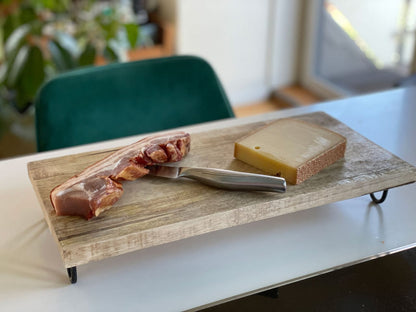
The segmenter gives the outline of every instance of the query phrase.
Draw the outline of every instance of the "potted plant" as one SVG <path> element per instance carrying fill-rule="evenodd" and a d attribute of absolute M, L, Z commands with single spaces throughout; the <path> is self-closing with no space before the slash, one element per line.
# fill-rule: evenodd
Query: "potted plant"
<path fill-rule="evenodd" d="M 128 5 L 121 5 L 119 1 L 113 1 L 101 2 L 89 0 L 79 0 L 75 1 L 63 0 L 54 1 L 50 0 L 5 0 L 0 6 L 0 142 L 1 149 L 1 134 L 8 130 L 12 130 L 11 125 L 19 120 L 26 122 L 29 126 L 28 131 L 16 130 L 28 140 L 34 140 L 33 115 L 33 100 L 40 86 L 47 80 L 59 73 L 82 66 L 92 65 L 99 59 L 104 59 L 106 63 L 123 60 L 124 47 L 135 47 L 139 32 L 138 27 L 134 22 L 134 16 Z"/>

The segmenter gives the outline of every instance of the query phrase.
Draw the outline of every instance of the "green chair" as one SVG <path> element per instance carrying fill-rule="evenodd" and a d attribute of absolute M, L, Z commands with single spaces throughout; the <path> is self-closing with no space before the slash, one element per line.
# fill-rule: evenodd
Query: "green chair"
<path fill-rule="evenodd" d="M 231 117 L 234 117 L 230 104 L 218 78 L 210 65 L 201 58 L 190 56 L 176 56 L 164 58 L 114 64 L 98 67 L 89 67 L 62 74 L 46 83 L 39 91 L 35 100 L 37 145 L 38 151 L 43 151 L 83 144 L 156 131 Z"/>

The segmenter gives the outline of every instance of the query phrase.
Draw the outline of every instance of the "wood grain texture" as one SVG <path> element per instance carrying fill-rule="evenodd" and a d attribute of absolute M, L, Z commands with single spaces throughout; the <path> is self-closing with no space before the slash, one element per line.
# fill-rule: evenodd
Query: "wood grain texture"
<path fill-rule="evenodd" d="M 88 221 L 78 217 L 57 217 L 49 199 L 51 189 L 110 153 L 109 150 L 85 153 L 28 163 L 28 171 L 50 229 L 59 247 L 65 267 L 70 267 L 185 238 L 213 231 L 289 213 L 359 196 L 416 181 L 416 168 L 375 144 L 325 113 L 320 112 L 295 117 L 300 119 L 321 125 L 341 134 L 347 138 L 347 148 L 345 157 L 299 185 L 289 185 L 286 193 L 244 192 L 222 190 L 209 187 L 192 180 L 183 179 L 173 180 L 147 176 L 138 180 L 124 183 L 124 196 L 109 210 L 104 212 L 98 217 Z M 230 128 L 192 134 L 191 153 L 177 165 L 211 167 L 257 173 L 262 172 L 233 158 L 234 141 L 266 124 L 259 122 Z"/>

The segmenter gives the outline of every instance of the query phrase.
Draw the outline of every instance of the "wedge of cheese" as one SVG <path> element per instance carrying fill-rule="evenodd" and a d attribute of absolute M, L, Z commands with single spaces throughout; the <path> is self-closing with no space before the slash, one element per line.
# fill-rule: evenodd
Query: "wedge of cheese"
<path fill-rule="evenodd" d="M 339 159 L 344 157 L 346 146 L 346 138 L 328 129 L 309 123 L 303 121 L 290 118 L 278 120 L 243 138 L 235 143 L 234 156 L 238 159 L 270 174 L 284 177 L 289 184 L 298 184 L 302 182 Z"/>

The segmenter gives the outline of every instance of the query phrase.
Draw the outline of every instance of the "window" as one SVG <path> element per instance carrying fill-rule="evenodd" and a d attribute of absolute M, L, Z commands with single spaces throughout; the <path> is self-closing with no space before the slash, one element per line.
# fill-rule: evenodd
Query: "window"
<path fill-rule="evenodd" d="M 416 2 L 411 0 L 319 0 L 310 2 L 307 8 L 309 32 L 307 35 L 309 40 L 306 49 L 303 77 L 304 84 L 313 90 L 327 97 L 359 94 L 391 88 L 399 84 L 412 73 L 412 65 L 414 61 L 416 18 Z"/>

